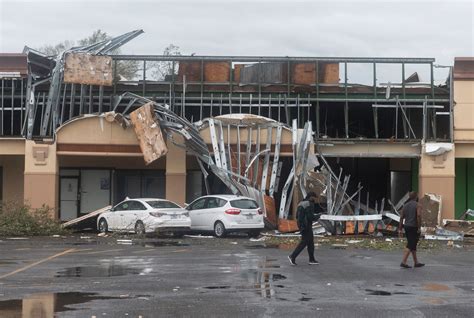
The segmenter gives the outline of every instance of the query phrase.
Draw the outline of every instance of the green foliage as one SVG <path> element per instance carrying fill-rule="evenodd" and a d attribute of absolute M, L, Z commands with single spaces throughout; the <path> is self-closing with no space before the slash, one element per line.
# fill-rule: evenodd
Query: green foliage
<path fill-rule="evenodd" d="M 44 206 L 38 209 L 33 209 L 27 205 L 16 203 L 7 203 L 0 204 L 0 236 L 44 236 L 56 234 L 65 234 L 67 231 L 61 227 L 60 223 L 52 218 L 52 209 L 46 206 Z"/>

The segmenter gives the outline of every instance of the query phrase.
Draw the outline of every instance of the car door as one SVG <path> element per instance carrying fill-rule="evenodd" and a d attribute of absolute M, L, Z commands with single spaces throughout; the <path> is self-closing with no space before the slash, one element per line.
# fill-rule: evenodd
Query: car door
<path fill-rule="evenodd" d="M 122 220 L 125 214 L 129 207 L 130 201 L 127 200 L 120 203 L 114 207 L 112 212 L 110 214 L 107 219 L 109 227 L 112 230 L 119 230 L 117 231 L 123 230 L 122 225 Z"/>
<path fill-rule="evenodd" d="M 206 205 L 207 198 L 201 198 L 197 199 L 188 206 L 187 209 L 189 213 L 191 220 L 191 228 L 194 229 L 198 230 L 202 230 L 205 223 L 204 216 Z"/>
<path fill-rule="evenodd" d="M 122 224 L 122 229 L 128 231 L 132 231 L 135 229 L 135 225 L 138 220 L 143 219 L 143 215 L 146 209 L 144 205 L 141 202 L 133 200 L 129 200 L 129 205 L 127 211 L 124 211 L 123 216 L 121 220 Z"/>
<path fill-rule="evenodd" d="M 203 213 L 204 223 L 205 223 L 204 228 L 206 230 L 213 230 L 215 221 L 219 219 L 220 214 L 224 213 L 223 207 L 227 202 L 227 201 L 217 197 L 209 197 L 206 204 L 206 208 Z"/>

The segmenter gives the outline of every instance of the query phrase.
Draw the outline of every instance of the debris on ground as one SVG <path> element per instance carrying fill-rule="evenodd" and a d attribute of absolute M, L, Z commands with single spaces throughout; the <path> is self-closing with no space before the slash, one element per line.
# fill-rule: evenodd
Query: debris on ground
<path fill-rule="evenodd" d="M 96 228 L 96 221 L 98 216 L 102 213 L 107 211 L 111 209 L 110 205 L 107 206 L 99 209 L 88 213 L 79 217 L 69 221 L 62 224 L 62 227 L 65 228 L 71 227 L 83 229 L 87 227 L 91 227 L 91 224 L 93 224 L 93 228 Z"/>
<path fill-rule="evenodd" d="M 440 227 L 437 227 L 435 233 L 436 234 L 425 234 L 425 239 L 431 240 L 450 241 L 463 241 L 464 237 L 464 234 L 457 232 L 444 229 Z"/>
<path fill-rule="evenodd" d="M 464 236 L 474 236 L 474 221 L 459 220 L 445 219 L 444 219 L 442 223 L 444 229 L 458 232 L 464 234 Z"/>

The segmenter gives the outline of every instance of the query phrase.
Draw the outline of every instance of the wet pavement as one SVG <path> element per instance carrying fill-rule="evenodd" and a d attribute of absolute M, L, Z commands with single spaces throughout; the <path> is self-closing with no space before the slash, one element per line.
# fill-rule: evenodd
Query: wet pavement
<path fill-rule="evenodd" d="M 419 258 L 428 265 L 415 269 L 401 269 L 399 265 L 401 252 L 364 249 L 338 249 L 322 245 L 316 247 L 316 255 L 321 264 L 317 266 L 308 265 L 305 251 L 297 260 L 298 266 L 290 266 L 287 257 L 292 246 L 287 244 L 267 244 L 239 236 L 224 239 L 187 237 L 180 239 L 169 238 L 101 237 L 91 234 L 86 236 L 16 239 L 0 238 L 0 317 L 217 317 L 301 317 L 471 317 L 474 310 L 474 255 L 472 249 L 456 248 L 419 251 Z"/>

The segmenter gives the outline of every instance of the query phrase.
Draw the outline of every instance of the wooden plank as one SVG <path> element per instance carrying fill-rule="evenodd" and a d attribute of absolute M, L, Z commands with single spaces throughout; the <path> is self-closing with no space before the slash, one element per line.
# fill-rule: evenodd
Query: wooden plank
<path fill-rule="evenodd" d="M 299 231 L 296 220 L 292 220 L 284 219 L 280 218 L 278 222 L 278 228 L 279 232 L 284 233 L 296 232 Z"/>
<path fill-rule="evenodd" d="M 292 76 L 291 76 L 293 84 L 300 84 L 307 85 L 314 84 L 316 76 L 315 65 L 314 63 L 292 63 Z"/>
<path fill-rule="evenodd" d="M 229 61 L 217 62 L 210 61 L 204 63 L 204 81 L 207 82 L 219 83 L 224 82 L 229 82 L 230 74 L 230 70 Z"/>
<path fill-rule="evenodd" d="M 276 212 L 275 200 L 271 197 L 270 196 L 264 195 L 265 217 L 268 222 L 274 227 L 277 227 L 278 221 L 278 220 Z"/>
<path fill-rule="evenodd" d="M 192 82 L 198 82 L 202 79 L 200 79 L 201 75 L 201 62 L 199 61 L 180 61 L 179 64 L 177 81 L 179 82 L 183 82 L 183 78 L 185 74 L 187 83 Z"/>
<path fill-rule="evenodd" d="M 320 72 L 319 76 L 323 76 L 320 79 L 320 83 L 332 84 L 336 84 L 339 83 L 339 64 L 337 63 L 326 63 L 323 68 L 324 72 Z"/>
<path fill-rule="evenodd" d="M 153 162 L 159 158 L 167 154 L 168 150 L 160 126 L 159 122 L 156 118 L 152 108 L 153 103 L 149 102 L 131 113 L 130 114 L 130 119 L 132 123 L 139 142 L 140 148 L 143 154 L 145 162 L 147 165 Z"/>
<path fill-rule="evenodd" d="M 112 86 L 113 81 L 112 58 L 108 56 L 98 56 L 85 53 L 67 53 L 65 58 L 64 75 L 64 83 L 72 83 L 94 85 Z"/>
<path fill-rule="evenodd" d="M 245 64 L 236 64 L 234 67 L 234 75 L 233 80 L 235 83 L 239 83 L 240 81 L 240 76 L 241 70 L 244 66 L 245 68 Z"/>
<path fill-rule="evenodd" d="M 85 220 L 93 217 L 105 212 L 111 208 L 110 204 L 109 206 L 104 207 L 86 214 L 80 217 L 69 221 L 62 224 L 63 227 L 68 227 L 72 225 L 76 224 Z"/>

